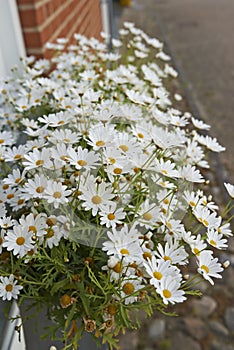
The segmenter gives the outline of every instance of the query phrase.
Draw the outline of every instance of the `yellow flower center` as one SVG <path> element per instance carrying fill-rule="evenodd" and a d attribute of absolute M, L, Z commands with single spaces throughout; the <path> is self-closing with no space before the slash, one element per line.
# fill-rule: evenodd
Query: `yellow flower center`
<path fill-rule="evenodd" d="M 98 205 L 96 204 L 101 204 L 102 202 L 102 198 L 100 196 L 96 195 L 97 196 L 93 196 L 92 199 L 92 203 Z"/>
<path fill-rule="evenodd" d="M 33 256 L 34 254 L 34 250 L 32 249 L 26 253 L 28 254 L 26 255 Z"/>
<path fill-rule="evenodd" d="M 159 271 L 155 271 L 153 274 L 153 275 L 157 280 L 161 280 L 162 276 L 162 275 Z"/>
<path fill-rule="evenodd" d="M 107 216 L 108 219 L 110 220 L 114 220 L 115 219 L 115 215 L 113 213 L 109 213 Z"/>
<path fill-rule="evenodd" d="M 203 270 L 208 274 L 209 273 L 209 269 L 206 265 L 202 265 L 201 268 Z"/>
<path fill-rule="evenodd" d="M 25 238 L 23 237 L 19 237 L 16 239 L 16 243 L 20 246 L 24 244 L 25 242 Z"/>
<path fill-rule="evenodd" d="M 19 199 L 17 203 L 19 204 L 17 205 L 21 205 L 25 202 L 24 201 L 23 199 Z"/>
<path fill-rule="evenodd" d="M 212 246 L 217 246 L 217 243 L 213 240 L 211 238 L 210 243 Z"/>
<path fill-rule="evenodd" d="M 120 168 L 115 168 L 113 172 L 115 173 L 113 174 L 120 175 L 122 173 L 122 169 Z"/>
<path fill-rule="evenodd" d="M 163 296 L 166 298 L 170 298 L 172 294 L 171 293 L 168 289 L 164 289 L 163 292 Z"/>
<path fill-rule="evenodd" d="M 50 228 L 47 230 L 46 238 L 52 238 L 54 235 L 54 230 Z"/>
<path fill-rule="evenodd" d="M 152 258 L 152 254 L 149 252 L 145 252 L 143 253 L 143 257 L 146 261 L 149 257 L 150 261 Z"/>
<path fill-rule="evenodd" d="M 203 224 L 207 227 L 209 226 L 209 224 L 207 220 L 203 220 Z"/>
<path fill-rule="evenodd" d="M 200 250 L 198 248 L 194 248 L 193 250 L 194 254 L 199 255 L 200 254 Z"/>
<path fill-rule="evenodd" d="M 124 248 L 123 247 L 120 251 L 121 254 L 124 255 L 129 255 L 130 253 L 128 249 Z"/>
<path fill-rule="evenodd" d="M 167 170 L 163 169 L 161 172 L 165 175 L 167 175 L 168 174 Z"/>
<path fill-rule="evenodd" d="M 116 162 L 117 161 L 113 158 L 109 158 L 109 162 L 112 164 L 115 164 Z"/>
<path fill-rule="evenodd" d="M 122 151 L 126 152 L 130 149 L 129 148 L 128 146 L 123 144 L 124 145 L 120 145 L 119 147 Z"/>
<path fill-rule="evenodd" d="M 46 222 L 48 226 L 54 226 L 56 224 L 57 220 L 54 218 L 48 218 Z"/>
<path fill-rule="evenodd" d="M 15 183 L 18 184 L 21 180 L 20 176 L 19 178 L 17 178 L 15 179 Z"/>
<path fill-rule="evenodd" d="M 7 195 L 7 199 L 11 199 L 14 198 L 14 194 L 12 193 L 11 193 Z"/>
<path fill-rule="evenodd" d="M 44 160 L 37 160 L 35 164 L 37 165 L 35 166 L 42 166 L 40 165 L 44 164 Z"/>
<path fill-rule="evenodd" d="M 121 272 L 123 267 L 122 266 L 121 262 L 119 262 L 112 268 L 113 270 L 113 271 L 117 272 L 115 273 L 120 273 Z"/>
<path fill-rule="evenodd" d="M 4 143 L 4 139 L 0 139 L 0 144 Z"/>
<path fill-rule="evenodd" d="M 100 140 L 96 142 L 96 146 L 101 147 L 105 145 L 105 142 L 101 140 Z"/>
<path fill-rule="evenodd" d="M 143 214 L 143 219 L 149 221 L 152 219 L 152 214 L 149 212 L 147 212 Z"/>
<path fill-rule="evenodd" d="M 5 190 L 9 188 L 9 185 L 8 184 L 4 184 L 2 187 L 4 191 Z"/>
<path fill-rule="evenodd" d="M 13 285 L 12 284 L 8 284 L 5 286 L 5 290 L 8 292 L 11 292 L 13 289 Z"/>
<path fill-rule="evenodd" d="M 28 232 L 31 231 L 35 234 L 37 233 L 37 230 L 35 226 L 31 225 L 30 227 L 29 225 Z"/>
<path fill-rule="evenodd" d="M 167 205 L 168 203 L 169 205 L 169 200 L 167 198 L 163 200 L 163 203 Z"/>
<path fill-rule="evenodd" d="M 66 155 L 62 155 L 61 157 L 60 155 L 60 159 L 63 161 L 68 161 L 69 159 L 70 158 Z"/>
<path fill-rule="evenodd" d="M 167 221 L 166 224 L 166 225 L 171 231 L 172 227 L 171 223 Z"/>
<path fill-rule="evenodd" d="M 14 156 L 14 160 L 18 160 L 22 159 L 22 155 L 21 154 L 17 154 Z"/>
<path fill-rule="evenodd" d="M 129 295 L 133 293 L 135 288 L 134 289 L 134 285 L 132 283 L 128 282 L 123 285 L 123 290 L 126 295 Z"/>
<path fill-rule="evenodd" d="M 139 133 L 137 134 L 139 138 L 143 139 L 144 137 L 145 136 L 141 133 Z"/>
<path fill-rule="evenodd" d="M 44 191 L 44 187 L 42 186 L 40 186 L 36 188 L 36 192 L 38 193 L 42 193 Z"/>
<path fill-rule="evenodd" d="M 78 165 L 82 166 L 86 166 L 87 164 L 88 163 L 84 160 L 79 160 L 77 161 Z"/>
<path fill-rule="evenodd" d="M 168 259 L 171 263 L 172 261 L 172 259 L 168 256 L 164 255 L 166 256 L 163 257 L 164 261 L 168 261 Z"/>
<path fill-rule="evenodd" d="M 195 202 L 191 201 L 189 202 L 190 206 L 195 207 L 196 206 Z"/>
<path fill-rule="evenodd" d="M 0 237 L 0 244 L 1 246 L 3 242 L 3 238 L 1 237 Z"/>
<path fill-rule="evenodd" d="M 62 196 L 61 192 L 57 191 L 53 193 L 53 197 L 57 199 L 61 198 Z"/>

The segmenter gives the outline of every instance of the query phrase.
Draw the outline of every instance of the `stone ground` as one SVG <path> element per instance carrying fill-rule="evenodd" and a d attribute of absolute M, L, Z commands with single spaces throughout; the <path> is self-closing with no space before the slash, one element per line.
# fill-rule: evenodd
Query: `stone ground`
<path fill-rule="evenodd" d="M 122 26 L 122 21 L 131 21 L 151 36 L 159 38 L 166 44 L 165 51 L 172 56 L 173 62 L 180 75 L 180 81 L 179 92 L 185 97 L 185 102 L 194 116 L 212 125 L 211 135 L 217 138 L 220 143 L 227 148 L 226 152 L 211 158 L 213 172 L 207 172 L 207 177 L 211 181 L 214 195 L 219 198 L 221 205 L 226 194 L 222 191 L 222 181 L 234 182 L 233 141 L 234 79 L 234 33 L 234 2 L 227 0 L 133 0 L 131 6 L 127 8 L 119 7 L 114 0 L 115 23 L 117 28 Z M 142 321 L 142 328 L 137 331 L 130 331 L 120 338 L 120 350 L 234 350 L 234 236 L 229 239 L 229 249 L 218 254 L 221 262 L 230 260 L 230 267 L 224 271 L 222 280 L 216 280 L 213 288 L 209 283 L 203 282 L 199 287 L 204 293 L 201 298 L 191 298 L 182 304 L 170 309 L 179 315 L 175 317 L 168 317 L 156 312 L 150 320 L 140 314 Z"/>

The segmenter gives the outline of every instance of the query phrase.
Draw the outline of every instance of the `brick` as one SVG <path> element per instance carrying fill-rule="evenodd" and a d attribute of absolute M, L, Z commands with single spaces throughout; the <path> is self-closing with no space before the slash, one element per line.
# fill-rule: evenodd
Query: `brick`
<path fill-rule="evenodd" d="M 31 48 L 40 47 L 41 45 L 41 39 L 40 34 L 35 32 L 36 33 L 24 33 L 24 36 L 26 47 Z"/>
<path fill-rule="evenodd" d="M 27 9 L 29 10 L 20 10 L 19 13 L 21 23 L 24 28 L 27 27 L 31 27 L 36 26 L 37 23 L 36 14 L 35 10 L 31 9 Z"/>
<path fill-rule="evenodd" d="M 36 9 L 34 12 L 28 7 L 26 12 L 26 7 L 22 7 L 20 12 L 21 20 L 25 29 L 32 29 L 38 25 L 39 25 L 40 35 L 34 33 L 24 32 L 26 45 L 30 44 L 29 50 L 37 52 L 39 46 L 37 47 L 38 43 L 43 46 L 48 41 L 54 41 L 59 37 L 68 37 L 70 45 L 73 41 L 74 43 L 73 34 L 79 32 L 90 37 L 92 36 L 100 38 L 100 31 L 102 27 L 100 4 L 99 0 L 22 0 L 18 0 L 18 4 L 30 4 L 34 5 Z M 44 55 L 48 55 L 47 50 L 44 50 Z"/>
<path fill-rule="evenodd" d="M 20 10 L 19 15 L 20 13 L 20 17 L 21 23 L 22 23 L 24 28 L 28 27 L 32 27 L 40 25 L 43 23 L 45 18 L 44 17 L 43 8 L 41 7 L 37 9 L 30 9 Z"/>

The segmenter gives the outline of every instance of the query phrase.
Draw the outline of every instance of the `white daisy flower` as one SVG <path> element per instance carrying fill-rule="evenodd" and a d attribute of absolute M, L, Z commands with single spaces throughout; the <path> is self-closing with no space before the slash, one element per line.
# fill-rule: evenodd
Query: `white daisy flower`
<path fill-rule="evenodd" d="M 112 193 L 112 189 L 109 184 L 107 184 L 103 182 L 100 184 L 96 184 L 94 179 L 93 177 L 90 177 L 90 181 L 87 181 L 85 187 L 80 188 L 80 189 L 82 193 L 79 197 L 83 202 L 81 204 L 85 209 L 86 210 L 92 210 L 92 215 L 94 216 L 96 215 L 98 211 L 103 211 L 107 205 L 111 205 L 112 204 L 112 200 L 115 195 L 116 194 Z"/>
<path fill-rule="evenodd" d="M 2 297 L 3 301 L 6 300 L 10 301 L 10 300 L 14 299 L 18 299 L 18 295 L 20 294 L 20 290 L 23 289 L 23 286 L 17 285 L 17 280 L 14 279 L 14 275 L 12 274 L 8 277 L 6 277 L 0 276 L 0 297 Z"/>
<path fill-rule="evenodd" d="M 212 229 L 208 229 L 207 234 L 207 242 L 214 247 L 218 249 L 223 249 L 228 247 L 227 240 L 227 239 L 222 238 L 222 234 L 221 234 L 217 231 L 215 229 L 211 228 Z"/>
<path fill-rule="evenodd" d="M 42 213 L 35 215 L 32 213 L 31 213 L 25 217 L 21 217 L 19 220 L 20 225 L 21 225 L 28 228 L 28 232 L 31 232 L 33 236 L 34 235 L 38 237 L 44 236 L 46 233 L 47 226 L 46 221 L 47 217 L 46 214 Z"/>
<path fill-rule="evenodd" d="M 21 161 L 23 159 L 26 152 L 26 146 L 24 145 L 20 145 L 17 147 L 15 146 L 11 148 L 7 148 L 7 149 L 4 154 L 5 161 L 8 162 L 17 161 Z"/>
<path fill-rule="evenodd" d="M 7 178 L 3 179 L 3 183 L 6 184 L 10 185 L 11 186 L 16 186 L 22 182 L 23 178 L 23 177 L 19 169 L 17 168 L 18 169 L 13 169 L 12 174 L 9 174 Z"/>
<path fill-rule="evenodd" d="M 60 241 L 63 236 L 63 233 L 61 229 L 60 225 L 52 225 L 54 226 L 50 226 L 47 228 L 47 232 L 45 236 L 44 235 L 45 241 L 44 239 L 45 247 L 49 247 L 51 250 L 53 246 L 58 246 Z"/>
<path fill-rule="evenodd" d="M 24 227 L 20 225 L 15 225 L 12 230 L 8 230 L 6 234 L 5 239 L 3 243 L 3 247 L 7 248 L 8 251 L 13 251 L 13 254 L 19 256 L 20 258 L 22 257 L 29 251 L 33 248 L 32 233 L 27 231 L 27 227 Z"/>
<path fill-rule="evenodd" d="M 31 198 L 43 198 L 45 193 L 45 189 L 47 188 L 48 182 L 47 178 L 42 174 L 35 174 L 34 178 L 32 179 L 28 179 L 28 180 L 21 189 L 22 197 L 28 200 Z"/>
<path fill-rule="evenodd" d="M 190 182 L 202 183 L 205 181 L 200 172 L 196 167 L 189 164 L 182 166 L 179 171 L 181 177 L 186 180 Z"/>
<path fill-rule="evenodd" d="M 94 169 L 99 165 L 99 161 L 100 159 L 98 154 L 97 154 L 93 151 L 88 151 L 88 149 L 83 149 L 80 145 L 77 150 L 71 149 L 68 150 L 68 159 L 70 164 L 75 166 L 78 170 L 82 169 L 91 170 L 89 169 Z"/>
<path fill-rule="evenodd" d="M 15 142 L 14 137 L 12 133 L 13 132 L 7 131 L 0 131 L 0 145 L 5 145 L 12 146 Z"/>
<path fill-rule="evenodd" d="M 187 262 L 188 254 L 183 246 L 179 246 L 179 245 L 178 241 L 171 241 L 170 243 L 166 242 L 164 247 L 159 243 L 155 254 L 161 259 L 163 259 L 166 261 L 168 260 L 173 264 L 185 265 Z"/>
<path fill-rule="evenodd" d="M 159 58 L 164 61 L 170 61 L 171 59 L 171 57 L 164 52 L 163 51 L 159 51 L 156 55 L 156 58 Z"/>
<path fill-rule="evenodd" d="M 2 218 L 0 214 L 0 224 L 1 228 L 6 230 L 16 224 L 16 220 L 11 218 L 12 217 L 8 217 L 4 216 Z"/>
<path fill-rule="evenodd" d="M 114 228 L 112 228 L 112 232 L 108 231 L 107 234 L 109 240 L 103 243 L 103 247 L 102 250 L 106 251 L 108 256 L 109 255 L 113 255 L 120 259 L 124 259 L 124 262 L 129 263 L 131 263 L 141 261 L 141 251 L 138 238 L 137 236 L 133 237 L 126 225 L 119 231 Z"/>
<path fill-rule="evenodd" d="M 224 185 L 229 195 L 233 200 L 234 198 L 234 185 L 233 185 L 229 183 L 224 183 Z"/>
<path fill-rule="evenodd" d="M 164 161 L 161 157 L 161 159 L 157 159 L 157 157 L 154 162 L 154 167 L 153 167 L 156 172 L 158 172 L 167 177 L 177 178 L 180 177 L 179 172 L 174 168 L 176 167 L 175 163 L 174 163 L 169 160 Z"/>
<path fill-rule="evenodd" d="M 25 168 L 23 173 L 27 172 L 26 171 L 42 167 L 47 168 L 52 168 L 53 164 L 50 159 L 51 155 L 50 149 L 46 148 L 43 148 L 41 151 L 37 149 L 35 149 L 31 152 L 27 153 L 29 154 L 24 155 L 24 159 L 23 164 Z"/>
<path fill-rule="evenodd" d="M 144 284 L 143 286 L 142 281 L 139 277 L 133 276 L 128 276 L 122 280 L 121 283 L 121 292 L 120 290 L 121 297 L 126 305 L 134 303 L 138 299 L 139 291 L 144 288 Z"/>
<path fill-rule="evenodd" d="M 76 132 L 73 132 L 69 129 L 57 129 L 50 133 L 48 139 L 51 143 L 56 145 L 57 144 L 62 142 L 68 145 L 76 144 L 79 140 L 80 138 L 80 134 Z"/>
<path fill-rule="evenodd" d="M 88 144 L 92 146 L 94 150 L 102 149 L 104 147 L 108 147 L 112 144 L 113 140 L 115 137 L 115 132 L 114 127 L 113 125 L 109 125 L 105 126 L 101 124 L 97 124 L 89 129 L 88 140 Z"/>
<path fill-rule="evenodd" d="M 192 242 L 189 242 L 189 244 L 194 255 L 199 256 L 201 252 L 207 248 L 207 245 L 203 239 L 202 239 L 200 234 L 199 234 L 195 237 L 194 238 Z"/>
<path fill-rule="evenodd" d="M 59 182 L 54 181 L 52 180 L 48 180 L 47 184 L 47 188 L 45 190 L 43 198 L 47 200 L 49 204 L 50 203 L 53 203 L 54 207 L 54 208 L 58 208 L 61 205 L 68 203 L 69 199 L 67 197 L 73 192 L 70 190 L 68 190 L 66 185 L 63 185 Z"/>
<path fill-rule="evenodd" d="M 109 205 L 106 206 L 104 210 L 99 212 L 100 218 L 100 223 L 101 225 L 105 225 L 107 228 L 112 227 L 114 227 L 115 228 L 117 224 L 122 224 L 122 220 L 125 218 L 126 214 L 123 209 L 124 208 L 118 208 L 117 210 L 117 204 L 114 202 Z"/>
<path fill-rule="evenodd" d="M 147 228 L 151 228 L 155 226 L 160 217 L 160 208 L 154 203 L 149 204 L 149 199 L 146 200 L 146 201 L 142 203 L 138 211 L 137 212 L 137 221 L 139 222 L 140 226 L 143 226 Z"/>
<path fill-rule="evenodd" d="M 157 288 L 159 287 L 160 281 L 163 277 L 168 277 L 166 276 L 172 275 L 175 270 L 171 265 L 170 261 L 169 260 L 165 261 L 164 259 L 156 259 L 153 255 L 151 259 L 147 259 L 147 262 L 144 262 L 143 264 L 146 270 L 146 271 L 150 278 L 150 284 Z"/>
<path fill-rule="evenodd" d="M 201 205 L 199 205 L 194 208 L 193 213 L 199 222 L 203 224 L 206 228 L 216 228 L 220 226 L 221 222 L 221 217 L 216 215 L 218 214 L 215 212 L 211 212 L 208 208 Z"/>
<path fill-rule="evenodd" d="M 162 297 L 164 304 L 168 304 L 169 303 L 173 304 L 182 302 L 186 300 L 185 294 L 184 290 L 178 289 L 182 286 L 179 279 L 174 277 L 175 276 L 168 276 L 163 278 L 160 282 L 160 284 L 156 290 L 158 294 Z"/>
<path fill-rule="evenodd" d="M 223 224 L 216 228 L 218 232 L 224 236 L 232 236 L 233 234 L 231 229 L 231 225 L 230 223 L 227 223 Z"/>
<path fill-rule="evenodd" d="M 207 136 L 200 135 L 196 135 L 196 138 L 198 142 L 205 146 L 210 150 L 214 152 L 220 152 L 225 151 L 225 147 L 221 146 L 218 142 L 216 138 L 211 138 L 210 136 L 206 135 Z"/>
<path fill-rule="evenodd" d="M 222 264 L 218 262 L 218 258 L 213 258 L 212 253 L 213 252 L 207 251 L 202 251 L 198 257 L 198 261 L 197 262 L 199 267 L 198 267 L 197 271 L 207 280 L 213 285 L 214 285 L 214 283 L 211 277 L 218 278 L 222 278 L 222 276 L 218 273 L 223 271 L 223 269 L 221 265 Z"/>
<path fill-rule="evenodd" d="M 72 116 L 66 111 L 61 111 L 59 112 L 54 114 L 44 115 L 43 117 L 39 117 L 38 120 L 42 123 L 50 127 L 59 127 L 67 124 L 72 120 Z"/>
<path fill-rule="evenodd" d="M 191 119 L 193 124 L 196 128 L 204 130 L 208 130 L 210 129 L 210 125 L 209 125 L 205 123 L 201 120 L 195 119 L 197 118 L 192 117 Z"/>

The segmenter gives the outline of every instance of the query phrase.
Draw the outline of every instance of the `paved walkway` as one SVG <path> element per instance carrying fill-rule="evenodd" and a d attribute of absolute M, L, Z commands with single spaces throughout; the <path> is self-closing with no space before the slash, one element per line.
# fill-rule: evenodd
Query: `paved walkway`
<path fill-rule="evenodd" d="M 234 14 L 234 1 L 227 0 L 133 0 L 131 7 L 125 9 L 121 15 L 120 22 L 125 20 L 132 21 L 151 36 L 156 37 L 167 43 L 167 47 L 175 60 L 175 64 L 180 71 L 185 89 L 195 113 L 212 126 L 211 135 L 217 138 L 228 150 L 220 156 L 221 160 L 228 172 L 224 177 L 234 183 L 234 138 L 233 134 L 234 126 Z"/>
<path fill-rule="evenodd" d="M 131 21 L 152 37 L 157 37 L 166 43 L 166 50 L 173 57 L 174 65 L 180 73 L 182 81 L 182 88 L 188 100 L 192 113 L 212 126 L 211 135 L 217 138 L 220 143 L 227 148 L 226 152 L 215 158 L 210 177 L 214 179 L 218 172 L 221 179 L 234 183 L 234 134 L 234 36 L 234 0 L 132 0 L 131 7 L 122 9 L 118 14 L 120 28 L 123 21 Z M 143 326 L 140 331 L 127 332 L 120 340 L 120 350 L 234 350 L 234 236 L 230 240 L 229 250 L 221 253 L 219 258 L 222 262 L 227 259 L 231 260 L 231 265 L 223 274 L 223 280 L 217 280 L 214 288 L 205 282 L 201 287 L 205 294 L 201 299 L 193 298 L 178 308 L 179 317 L 165 317 L 157 313 L 149 321 L 142 315 Z M 214 188 L 218 194 L 217 182 Z"/>

